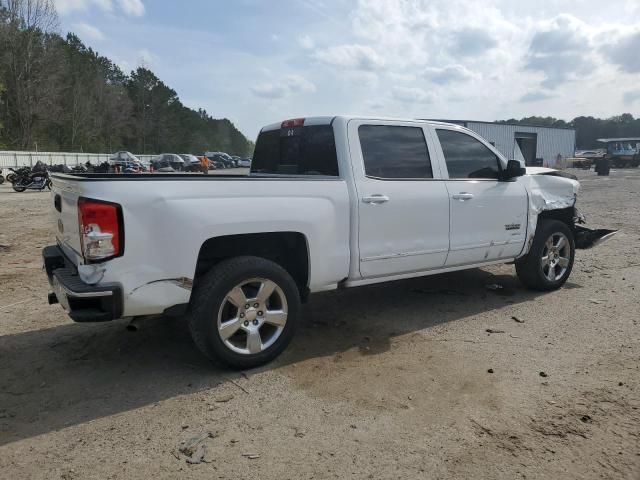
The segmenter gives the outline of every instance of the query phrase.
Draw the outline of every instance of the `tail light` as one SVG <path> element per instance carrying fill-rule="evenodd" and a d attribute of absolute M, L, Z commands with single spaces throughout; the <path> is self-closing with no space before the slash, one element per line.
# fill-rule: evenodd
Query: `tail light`
<path fill-rule="evenodd" d="M 93 262 L 104 261 L 116 257 L 121 256 L 124 250 L 124 234 L 121 208 L 119 204 L 80 197 L 78 201 L 79 230 L 83 256 L 86 261 Z"/>

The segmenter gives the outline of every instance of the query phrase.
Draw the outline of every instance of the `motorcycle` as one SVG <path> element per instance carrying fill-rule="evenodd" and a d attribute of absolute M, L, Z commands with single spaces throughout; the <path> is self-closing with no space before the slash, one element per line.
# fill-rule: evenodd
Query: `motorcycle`
<path fill-rule="evenodd" d="M 18 176 L 29 174 L 31 171 L 30 167 L 22 167 L 16 170 L 12 168 L 9 168 L 10 172 L 6 177 L 7 181 L 13 184 Z"/>
<path fill-rule="evenodd" d="M 45 188 L 51 190 L 51 181 L 47 170 L 33 172 L 27 167 L 15 171 L 15 177 L 12 177 L 12 187 L 15 192 L 23 192 L 28 189 L 33 190 L 39 190 L 41 191 Z"/>

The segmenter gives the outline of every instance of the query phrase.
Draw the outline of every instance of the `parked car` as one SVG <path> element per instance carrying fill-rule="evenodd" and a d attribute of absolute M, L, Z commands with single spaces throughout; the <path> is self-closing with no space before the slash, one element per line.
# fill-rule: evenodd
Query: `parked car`
<path fill-rule="evenodd" d="M 109 158 L 109 162 L 110 168 L 114 170 L 117 169 L 121 172 L 126 172 L 131 173 L 148 170 L 149 164 L 141 161 L 138 157 L 127 151 L 118 151 Z"/>
<path fill-rule="evenodd" d="M 202 165 L 201 167 L 200 159 L 194 155 L 190 154 L 180 154 L 180 156 L 184 162 L 184 168 L 183 166 L 184 171 L 194 171 L 198 172 L 202 170 Z"/>
<path fill-rule="evenodd" d="M 529 288 L 545 291 L 561 288 L 571 273 L 576 248 L 590 248 L 615 234 L 615 230 L 587 230 L 575 206 L 579 183 L 561 172 L 541 167 L 526 169 L 516 160 L 508 160 L 486 140 L 462 126 L 432 121 L 392 120 L 339 116 L 289 120 L 262 128 L 257 139 L 250 175 L 200 177 L 168 174 L 158 179 L 146 176 L 143 189 L 133 176 L 52 174 L 57 244 L 43 249 L 46 272 L 53 289 L 49 302 L 59 302 L 75 321 L 99 321 L 155 315 L 185 316 L 196 345 L 205 355 L 240 369 L 267 363 L 281 353 L 291 339 L 300 316 L 301 303 L 312 293 L 498 264 L 514 264 L 519 279 Z"/>
<path fill-rule="evenodd" d="M 236 166 L 231 156 L 226 153 L 222 152 L 205 152 L 205 154 L 211 161 L 220 163 L 224 164 L 224 168 L 232 168 Z"/>
<path fill-rule="evenodd" d="M 179 171 L 183 170 L 185 161 L 177 154 L 169 154 L 165 153 L 157 156 L 152 159 L 153 168 L 160 172 L 163 168 L 165 172 L 168 166 L 170 168 L 174 171 Z"/>
<path fill-rule="evenodd" d="M 241 167 L 246 168 L 251 167 L 251 159 L 247 158 L 241 158 L 238 163 L 238 166 Z"/>

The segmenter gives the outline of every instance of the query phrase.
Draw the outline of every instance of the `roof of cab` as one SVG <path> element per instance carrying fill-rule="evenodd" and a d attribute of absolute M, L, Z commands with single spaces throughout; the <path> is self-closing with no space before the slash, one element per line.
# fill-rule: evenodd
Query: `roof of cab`
<path fill-rule="evenodd" d="M 399 121 L 417 123 L 423 123 L 433 125 L 438 125 L 460 127 L 464 129 L 464 127 L 458 124 L 432 120 L 409 118 L 381 117 L 354 115 L 337 115 L 335 116 L 322 116 L 300 117 L 304 122 L 304 126 L 321 125 L 330 125 L 337 117 L 346 121 L 354 119 L 362 120 L 381 121 Z M 276 122 L 263 127 L 259 132 L 263 132 L 281 129 L 283 122 L 289 119 L 280 122 Z"/>

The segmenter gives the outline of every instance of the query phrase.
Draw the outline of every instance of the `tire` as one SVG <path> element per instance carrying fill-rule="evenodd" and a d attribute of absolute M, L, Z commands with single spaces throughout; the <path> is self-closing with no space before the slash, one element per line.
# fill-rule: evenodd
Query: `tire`
<path fill-rule="evenodd" d="M 566 281 L 570 275 L 573 266 L 575 254 L 575 243 L 572 231 L 567 224 L 556 220 L 546 219 L 539 219 L 537 228 L 531 248 L 528 254 L 516 262 L 516 272 L 521 282 L 530 289 L 542 291 L 548 291 L 560 288 Z M 549 259 L 549 240 L 553 241 L 552 259 Z M 564 245 L 560 248 L 556 246 L 561 237 L 564 237 Z"/>
<path fill-rule="evenodd" d="M 0 175 L 0 185 L 2 185 L 5 181 L 5 179 L 3 175 Z"/>
<path fill-rule="evenodd" d="M 24 192 L 26 189 L 26 187 L 20 186 L 14 184 L 12 187 L 14 191 L 19 192 Z"/>
<path fill-rule="evenodd" d="M 197 284 L 192 295 L 188 317 L 188 325 L 195 344 L 209 359 L 222 362 L 233 368 L 242 369 L 257 367 L 273 360 L 286 348 L 294 334 L 300 309 L 300 295 L 297 285 L 289 273 L 276 263 L 260 257 L 242 256 L 222 261 L 211 269 Z M 260 288 L 273 291 L 267 297 L 258 293 Z M 259 334 L 256 340 L 255 331 Z"/>

